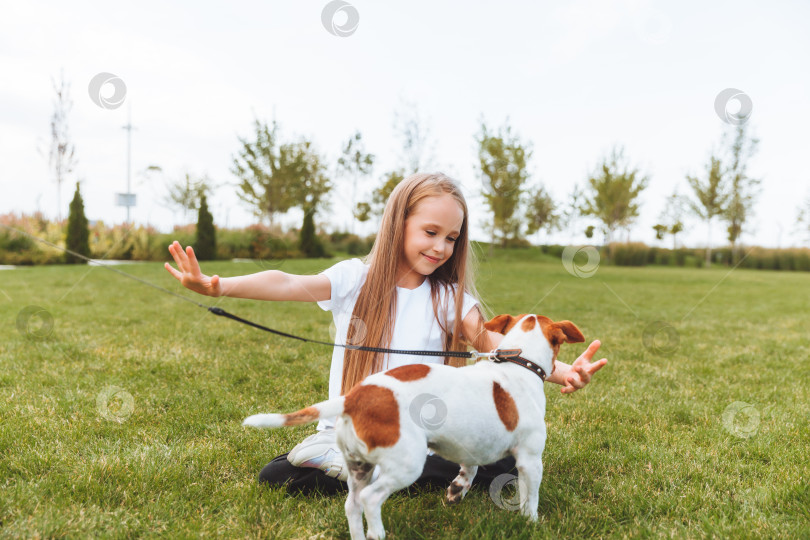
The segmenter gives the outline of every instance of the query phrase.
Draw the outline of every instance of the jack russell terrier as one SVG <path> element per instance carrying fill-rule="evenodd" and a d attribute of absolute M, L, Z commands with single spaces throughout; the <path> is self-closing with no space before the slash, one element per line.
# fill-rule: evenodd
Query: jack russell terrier
<path fill-rule="evenodd" d="M 344 396 L 319 403 L 289 414 L 256 414 L 244 420 L 244 425 L 262 428 L 298 425 L 337 415 L 335 438 L 349 468 L 349 492 L 345 507 L 352 540 L 385 538 L 380 508 L 391 494 L 412 484 L 422 473 L 428 449 L 446 459 L 460 464 L 460 471 L 447 490 L 446 501 L 457 504 L 469 491 L 479 465 L 490 464 L 511 454 L 515 459 L 519 476 L 518 487 L 522 514 L 536 522 L 543 466 L 542 457 L 546 440 L 544 378 L 551 373 L 561 344 L 584 342 L 584 336 L 571 321 L 554 322 L 545 316 L 530 314 L 515 316 L 502 314 L 485 323 L 485 328 L 504 335 L 494 361 L 483 361 L 461 368 L 435 364 L 413 364 L 370 375 Z M 413 405 L 426 402 L 426 396 L 434 405 L 438 397 L 443 418 L 425 427 Z M 364 535 L 363 513 L 368 524 L 368 536 Z M 379 466 L 378 476 L 372 481 L 374 466 Z"/>

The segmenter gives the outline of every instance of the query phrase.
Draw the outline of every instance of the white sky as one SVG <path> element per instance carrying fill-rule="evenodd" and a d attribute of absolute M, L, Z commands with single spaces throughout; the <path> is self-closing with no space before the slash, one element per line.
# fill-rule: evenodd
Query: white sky
<path fill-rule="evenodd" d="M 134 130 L 132 146 L 133 191 L 140 197 L 132 219 L 168 230 L 183 217 L 156 204 L 165 191 L 158 178 L 147 182 L 138 172 L 158 164 L 168 178 L 205 174 L 221 184 L 236 182 L 229 170 L 240 137 L 251 137 L 254 117 L 270 122 L 275 112 L 285 138 L 311 137 L 332 166 L 344 141 L 358 128 L 378 160 L 366 192 L 397 162 L 399 151 L 392 124 L 394 113 L 403 100 L 415 101 L 430 125 L 437 169 L 453 175 L 466 187 L 474 238 L 484 238 L 478 223 L 484 218 L 474 140 L 481 117 L 496 127 L 508 117 L 514 129 L 533 145 L 532 182 L 543 183 L 558 201 L 563 200 L 615 144 L 623 144 L 630 160 L 651 176 L 649 188 L 643 193 L 641 215 L 629 238 L 654 244 L 653 226 L 674 186 L 686 193 L 685 174 L 701 172 L 725 125 L 714 112 L 714 97 L 727 87 L 742 89 L 754 102 L 750 126 L 760 141 L 759 152 L 750 163 L 751 175 L 762 178 L 762 191 L 744 243 L 771 246 L 800 244 L 794 223 L 799 202 L 810 196 L 810 174 L 806 167 L 810 119 L 810 3 L 797 1 L 603 2 L 352 1 L 360 16 L 357 32 L 345 38 L 327 33 L 320 19 L 326 0 L 268 0 L 253 2 L 1 2 L 0 7 L 0 213 L 42 210 L 48 217 L 57 215 L 56 185 L 38 148 L 48 150 L 53 94 L 50 80 L 63 69 L 72 86 L 71 132 L 78 159 L 76 174 L 61 188 L 64 215 L 77 178 L 81 179 L 88 219 L 123 222 L 125 209 L 114 206 L 114 194 L 126 190 L 126 116 L 130 105 Z M 126 105 L 114 110 L 99 108 L 88 96 L 89 81 L 99 72 L 111 72 L 127 83 Z M 230 187 L 218 189 L 212 208 L 218 225 L 243 226 L 254 220 Z M 346 184 L 337 180 L 333 224 L 347 225 Z M 706 227 L 691 218 L 682 239 L 689 245 L 706 244 Z M 560 234 L 542 241 L 586 241 Z M 713 243 L 721 243 L 723 226 L 715 225 Z M 291 213 L 285 224 L 299 225 L 300 214 Z"/>

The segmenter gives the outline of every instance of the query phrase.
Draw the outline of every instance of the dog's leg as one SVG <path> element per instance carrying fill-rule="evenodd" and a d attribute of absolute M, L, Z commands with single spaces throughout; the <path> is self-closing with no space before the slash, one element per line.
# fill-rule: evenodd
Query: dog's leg
<path fill-rule="evenodd" d="M 359 497 L 362 503 L 368 528 L 367 535 L 367 540 L 376 540 L 385 538 L 385 532 L 381 516 L 381 509 L 383 504 L 392 493 L 410 485 L 419 478 L 424 467 L 424 457 L 420 460 L 402 460 L 389 463 L 383 462 L 379 464 L 380 469 L 378 478 L 360 492 Z M 425 456 L 423 449 L 420 456 Z M 419 452 L 412 455 L 419 456 Z"/>
<path fill-rule="evenodd" d="M 543 470 L 542 459 L 542 454 L 519 452 L 515 454 L 516 462 L 516 467 L 519 473 L 518 484 L 521 508 L 521 513 L 532 521 L 538 521 L 539 488 L 541 483 Z"/>
<path fill-rule="evenodd" d="M 447 491 L 446 500 L 448 504 L 456 504 L 460 502 L 469 490 L 473 480 L 477 473 L 478 467 L 476 466 L 468 466 L 461 464 L 459 475 L 453 480 Z"/>
<path fill-rule="evenodd" d="M 370 482 L 373 469 L 373 465 L 369 463 L 357 462 L 348 462 L 349 473 L 348 480 L 349 493 L 344 506 L 347 519 L 349 523 L 350 533 L 352 540 L 365 540 L 363 524 L 363 509 L 359 497 L 360 491 L 367 486 Z"/>

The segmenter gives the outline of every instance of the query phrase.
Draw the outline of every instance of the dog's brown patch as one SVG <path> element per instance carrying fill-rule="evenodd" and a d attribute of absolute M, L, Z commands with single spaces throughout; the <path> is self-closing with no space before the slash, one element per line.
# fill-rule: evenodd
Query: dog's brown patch
<path fill-rule="evenodd" d="M 344 413 L 350 417 L 356 434 L 367 446 L 369 451 L 377 447 L 391 447 L 398 441 L 400 435 L 399 422 L 399 409 L 394 393 L 390 389 L 374 385 L 365 385 L 361 384 L 352 389 L 346 396 L 344 404 Z"/>
<path fill-rule="evenodd" d="M 430 366 L 425 364 L 412 364 L 394 368 L 384 373 L 401 381 L 406 382 L 418 380 L 426 377 L 430 371 Z"/>
<path fill-rule="evenodd" d="M 317 408 L 311 406 L 286 415 L 284 425 L 289 426 L 297 425 L 312 422 L 320 418 L 320 414 Z"/>
<path fill-rule="evenodd" d="M 526 332 L 527 332 L 533 329 L 537 320 L 535 316 L 531 316 L 527 318 L 526 318 L 521 325 L 521 329 Z"/>
<path fill-rule="evenodd" d="M 508 431 L 513 431 L 517 425 L 519 417 L 517 408 L 513 398 L 507 391 L 502 388 L 498 382 L 493 382 L 493 397 L 497 412 L 502 422 Z"/>
<path fill-rule="evenodd" d="M 487 330 L 506 335 L 515 325 L 520 319 L 528 314 L 522 314 L 515 317 L 508 314 L 503 314 L 495 317 L 483 325 Z"/>

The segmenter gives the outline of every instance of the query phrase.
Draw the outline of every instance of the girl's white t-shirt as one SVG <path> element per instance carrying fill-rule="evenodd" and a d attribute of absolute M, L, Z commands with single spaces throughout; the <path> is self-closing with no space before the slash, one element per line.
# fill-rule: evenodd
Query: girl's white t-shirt
<path fill-rule="evenodd" d="M 422 284 L 414 289 L 397 287 L 397 310 L 391 345 L 387 348 L 396 349 L 444 351 L 444 336 L 433 312 L 429 281 L 426 277 Z M 323 310 L 332 312 L 334 321 L 333 336 L 335 343 L 345 344 L 350 323 L 361 326 L 355 328 L 355 335 L 362 336 L 365 329 L 362 322 L 356 319 L 352 322 L 352 315 L 358 296 L 367 276 L 369 267 L 358 258 L 342 261 L 320 273 L 329 277 L 331 288 L 331 299 L 317 302 Z M 340 393 L 345 348 L 335 346 L 333 350 L 329 381 L 329 400 L 338 397 Z M 419 356 L 385 353 L 382 369 L 389 369 L 409 364 L 443 363 L 444 357 Z M 445 328 L 452 328 L 455 320 L 452 295 L 447 303 L 444 290 L 439 290 L 440 317 L 444 306 Z M 478 302 L 475 297 L 465 291 L 462 309 L 462 319 Z M 335 417 L 319 421 L 317 429 L 321 430 L 334 427 Z M 456 285 L 452 287 L 455 295 Z"/>

